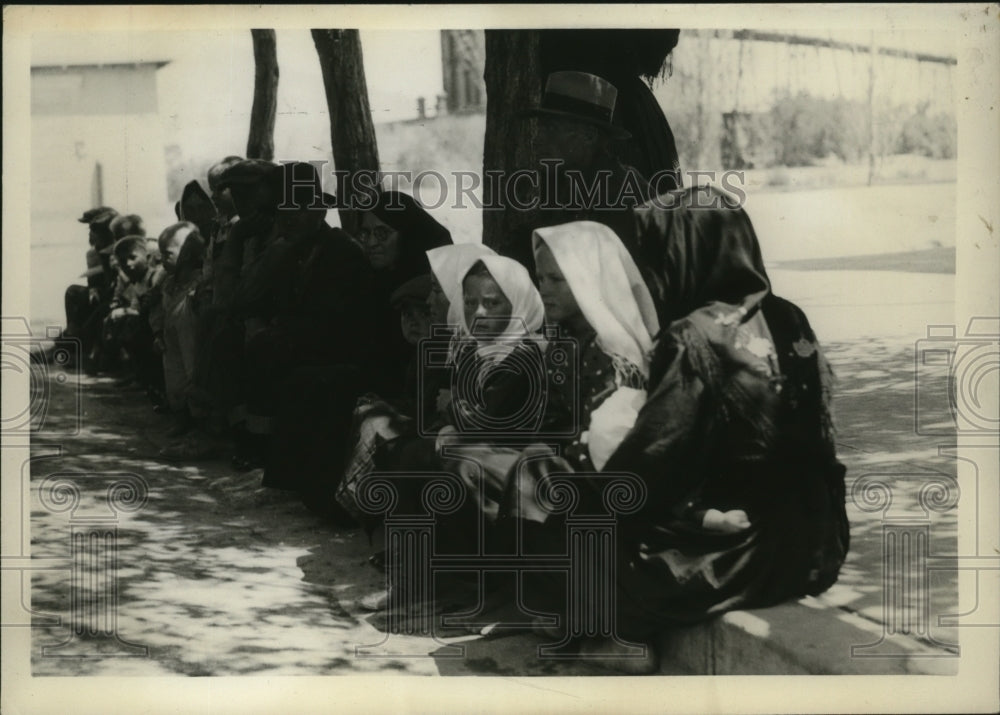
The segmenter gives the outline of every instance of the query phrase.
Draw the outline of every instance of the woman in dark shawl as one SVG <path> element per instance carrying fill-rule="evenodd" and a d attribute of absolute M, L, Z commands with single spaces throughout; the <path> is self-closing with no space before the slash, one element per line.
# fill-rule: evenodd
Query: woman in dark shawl
<path fill-rule="evenodd" d="M 449 231 L 432 217 L 412 196 L 396 191 L 384 191 L 378 194 L 374 206 L 362 214 L 357 238 L 375 274 L 375 314 L 378 363 L 373 370 L 373 390 L 384 399 L 397 399 L 402 392 L 406 367 L 412 351 L 400 332 L 398 315 L 392 306 L 390 299 L 395 290 L 411 279 L 431 271 L 425 251 L 453 243 Z"/>
<path fill-rule="evenodd" d="M 635 474 L 645 483 L 645 503 L 635 513 L 619 516 L 615 632 L 622 639 L 649 643 L 664 627 L 697 622 L 733 609 L 765 607 L 788 599 L 821 593 L 835 582 L 848 549 L 849 531 L 844 502 L 844 468 L 836 459 L 830 404 L 831 372 L 804 314 L 795 305 L 771 294 L 757 239 L 746 212 L 709 188 L 699 188 L 670 195 L 671 208 L 645 207 L 637 211 L 636 245 L 663 325 L 650 365 L 650 394 L 629 433 L 604 465 L 603 472 Z M 607 656 L 609 665 L 628 668 L 613 640 L 584 643 L 591 655 Z"/>

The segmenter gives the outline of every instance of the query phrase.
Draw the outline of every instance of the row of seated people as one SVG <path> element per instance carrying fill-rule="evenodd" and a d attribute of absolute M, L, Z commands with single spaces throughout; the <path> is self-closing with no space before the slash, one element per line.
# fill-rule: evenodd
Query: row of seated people
<path fill-rule="evenodd" d="M 371 609 L 458 608 L 488 600 L 532 616 L 542 636 L 634 673 L 656 669 L 653 641 L 659 631 L 738 608 L 762 607 L 827 589 L 836 579 L 848 548 L 843 467 L 836 458 L 830 408 L 831 372 L 802 310 L 772 294 L 754 230 L 744 210 L 708 188 L 676 191 L 671 200 L 633 210 L 633 230 L 621 236 L 602 223 L 579 220 L 534 230 L 531 267 L 475 243 L 458 243 L 408 195 L 386 191 L 359 222 L 358 241 L 324 222 L 333 197 L 323 194 L 313 165 L 226 160 L 208 176 L 219 216 L 200 229 L 193 187 L 178 209 L 184 220 L 160 234 L 158 267 L 149 267 L 139 238 L 121 238 L 113 249 L 136 294 L 160 293 L 135 311 L 149 324 L 152 351 L 161 350 L 167 397 L 182 429 L 233 436 L 237 467 L 264 466 L 263 486 L 298 490 L 309 506 L 344 525 L 353 521 L 376 533 L 394 513 L 431 515 L 435 524 L 431 555 L 461 557 L 462 567 L 434 575 L 432 590 L 393 542 L 372 560 L 386 571 L 387 588 L 361 602 Z M 583 600 L 610 620 L 608 628 L 580 628 L 579 600 L 565 571 L 526 568 L 510 578 L 482 578 L 475 565 L 494 557 L 569 553 L 566 480 L 574 492 L 573 513 L 614 516 L 616 539 L 604 564 L 607 589 Z M 446 507 L 429 496 L 445 475 L 458 485 L 455 504 Z M 608 485 L 627 488 L 629 498 L 609 497 Z M 378 489 L 394 493 L 379 508 Z M 640 657 L 625 644 L 641 644 Z M 430 592 L 435 605 L 418 602 Z M 130 356 L 141 364 L 142 347 Z"/>

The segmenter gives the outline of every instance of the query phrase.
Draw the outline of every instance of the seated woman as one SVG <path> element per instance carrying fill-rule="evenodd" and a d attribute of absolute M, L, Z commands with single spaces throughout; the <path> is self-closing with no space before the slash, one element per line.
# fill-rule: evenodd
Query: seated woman
<path fill-rule="evenodd" d="M 576 348 L 577 380 L 550 381 L 550 411 L 572 422 L 560 424 L 561 440 L 547 440 L 524 449 L 508 477 L 503 513 L 509 539 L 520 533 L 522 554 L 565 553 L 564 523 L 542 500 L 549 474 L 577 473 L 575 478 L 586 493 L 586 475 L 598 473 L 632 424 L 646 396 L 654 337 L 660 329 L 652 300 L 638 269 L 620 240 L 610 228 L 597 222 L 581 221 L 536 230 L 533 235 L 536 272 L 548 322 L 559 325 L 562 345 L 567 337 Z M 520 576 L 527 597 L 523 605 L 532 611 L 551 612 L 564 608 L 566 582 L 559 574 L 525 573 Z"/>
<path fill-rule="evenodd" d="M 651 392 L 633 427 L 605 464 L 605 471 L 635 474 L 645 483 L 645 502 L 636 512 L 618 517 L 617 570 L 613 624 L 620 640 L 649 645 L 657 633 L 671 625 L 693 623 L 733 609 L 762 607 L 825 590 L 835 582 L 848 548 L 849 532 L 844 503 L 844 468 L 836 459 L 829 405 L 831 373 L 807 320 L 797 307 L 771 294 L 756 237 L 745 211 L 735 206 L 706 207 L 703 201 L 671 209 L 644 208 L 637 212 L 639 245 L 657 248 L 663 270 L 656 290 L 674 316 L 659 338 L 650 367 Z M 581 648 L 611 666 L 636 671 L 654 667 L 655 661 L 625 658 L 617 641 L 609 639 L 585 642 Z"/>
<path fill-rule="evenodd" d="M 573 470 L 600 470 L 610 451 L 602 424 L 598 422 L 596 430 L 585 429 L 606 399 L 615 394 L 617 402 L 642 400 L 645 396 L 653 338 L 660 328 L 650 296 L 636 266 L 621 242 L 610 228 L 596 222 L 580 221 L 536 230 L 533 236 L 536 271 L 548 321 L 556 324 L 575 343 L 580 371 L 574 383 L 552 384 L 551 397 L 566 404 L 563 415 L 574 413 L 576 434 L 562 450 L 562 457 Z M 592 431 L 594 439 L 588 444 Z"/>
<path fill-rule="evenodd" d="M 391 304 L 391 295 L 410 279 L 428 272 L 429 268 L 426 252 L 433 248 L 452 244 L 450 232 L 439 223 L 412 197 L 397 191 L 383 191 L 378 194 L 374 206 L 361 214 L 360 227 L 356 236 L 374 273 L 375 313 L 375 342 L 372 390 L 384 399 L 395 399 L 402 394 L 406 366 L 410 349 L 398 329 L 398 317 Z"/>

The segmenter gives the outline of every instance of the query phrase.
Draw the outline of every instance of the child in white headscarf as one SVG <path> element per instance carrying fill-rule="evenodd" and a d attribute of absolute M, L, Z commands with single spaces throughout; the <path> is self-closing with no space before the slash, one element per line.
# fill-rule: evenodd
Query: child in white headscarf
<path fill-rule="evenodd" d="M 425 388 L 420 398 L 426 401 L 424 414 L 435 413 L 439 416 L 445 415 L 451 403 L 450 380 L 445 379 L 454 363 L 456 351 L 467 333 L 460 313 L 453 312 L 452 307 L 463 305 L 462 282 L 471 267 L 482 257 L 496 255 L 492 249 L 480 243 L 463 243 L 443 246 L 426 251 L 431 270 L 432 286 L 428 299 L 434 331 L 442 337 L 447 335 L 449 340 L 448 355 L 445 368 L 438 371 L 425 366 L 422 384 Z"/>
<path fill-rule="evenodd" d="M 486 255 L 477 260 L 462 277 L 462 301 L 451 301 L 448 320 L 461 326 L 462 341 L 455 354 L 453 384 L 456 392 L 452 405 L 452 426 L 459 432 L 521 433 L 538 424 L 544 408 L 542 386 L 544 375 L 543 355 L 545 344 L 540 333 L 544 318 L 544 310 L 540 296 L 524 266 L 510 258 L 494 255 Z"/>

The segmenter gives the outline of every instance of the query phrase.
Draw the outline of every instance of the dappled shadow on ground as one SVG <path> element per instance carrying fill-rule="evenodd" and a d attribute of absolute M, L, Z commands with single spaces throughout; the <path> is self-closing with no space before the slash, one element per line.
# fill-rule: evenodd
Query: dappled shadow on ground
<path fill-rule="evenodd" d="M 435 640 L 429 634 L 405 636 L 404 656 L 373 648 L 388 638 L 356 601 L 384 585 L 384 574 L 367 563 L 373 548 L 363 531 L 333 528 L 306 510 L 291 494 L 260 488 L 260 471 L 235 475 L 222 459 L 183 466 L 156 461 L 169 421 L 152 413 L 139 392 L 117 387 L 112 380 L 81 380 L 82 425 L 75 431 L 66 412 L 75 403 L 74 385 L 52 385 L 46 418 L 61 429 L 37 434 L 31 447 L 38 458 L 31 465 L 32 557 L 57 560 L 55 569 L 36 572 L 31 582 L 34 622 L 32 660 L 34 675 L 190 675 L 386 673 L 440 674 L 435 652 L 455 637 Z M 71 536 L 97 519 L 115 533 L 113 549 L 88 544 L 80 551 L 88 560 L 112 558 L 116 631 L 121 640 L 147 650 L 145 657 L 102 638 L 72 639 L 72 630 L 107 623 L 71 606 Z M 133 474 L 147 490 L 145 504 L 133 513 L 108 509 L 107 487 Z M 54 504 L 52 485 L 56 479 L 76 485 L 80 499 L 73 510 Z M 103 582 L 85 580 L 77 585 L 84 604 L 100 603 L 109 593 Z M 43 654 L 42 649 L 66 643 L 66 647 Z M 459 673 L 479 672 L 458 666 Z"/>
<path fill-rule="evenodd" d="M 601 674 L 587 663 L 537 658 L 538 638 L 528 633 L 486 638 L 444 633 L 437 640 L 426 633 L 388 639 L 377 627 L 384 624 L 358 608 L 357 599 L 383 586 L 385 577 L 366 562 L 373 548 L 362 531 L 336 529 L 320 521 L 290 495 L 260 488 L 260 472 L 235 475 L 223 459 L 189 465 L 165 464 L 154 459 L 170 422 L 152 413 L 142 394 L 108 380 L 50 381 L 44 431 L 33 438 L 32 451 L 38 458 L 31 466 L 32 557 L 56 560 L 54 568 L 33 575 L 31 601 L 39 627 L 57 617 L 60 624 L 34 629 L 32 660 L 35 675 L 189 675 L 387 673 L 512 675 Z M 877 621 L 885 620 L 883 598 L 894 577 L 883 565 L 884 513 L 851 496 L 855 480 L 876 477 L 895 492 L 891 514 L 928 527 L 931 555 L 956 554 L 956 509 L 928 513 L 915 501 L 921 484 L 932 475 L 955 476 L 955 462 L 936 448 L 954 437 L 926 438 L 915 430 L 913 347 L 867 340 L 864 344 L 832 344 L 826 350 L 838 376 L 836 407 L 839 452 L 848 469 L 848 511 L 852 524 L 852 549 L 838 583 L 820 599 Z M 122 640 L 148 648 L 148 657 L 61 657 L 42 654 L 42 647 L 63 643 L 89 617 L 70 608 L 71 534 L 85 516 L 110 519 L 115 532 L 117 631 Z M 148 485 L 147 502 L 135 512 L 109 512 L 106 496 L 108 484 L 130 472 Z M 52 475 L 65 475 L 80 487 L 80 501 L 75 511 L 59 511 L 41 500 L 40 487 Z M 955 612 L 957 599 L 955 571 L 936 571 L 929 578 L 930 615 Z M 919 416 L 929 425 L 948 425 L 950 418 L 945 402 Z M 931 635 L 940 642 L 955 643 L 954 629 L 932 628 Z M 85 600 L 93 600 L 98 584 L 81 584 Z M 464 649 L 463 657 L 453 657 L 456 645 Z M 929 383 L 927 389 L 943 389 L 944 385 Z"/>
<path fill-rule="evenodd" d="M 885 560 L 891 549 L 884 544 L 894 530 L 905 529 L 914 533 L 927 531 L 929 557 L 956 555 L 958 507 L 974 511 L 973 496 L 958 494 L 956 459 L 939 453 L 939 447 L 955 444 L 955 430 L 947 399 L 947 376 L 916 372 L 914 343 L 872 340 L 826 346 L 827 355 L 836 372 L 835 417 L 838 429 L 838 454 L 847 467 L 847 506 L 851 527 L 851 550 L 837 584 L 820 598 L 823 602 L 847 608 L 875 621 L 885 622 L 888 614 L 883 599 L 887 595 L 901 598 L 903 583 Z M 923 596 L 929 599 L 928 639 L 947 644 L 957 644 L 957 629 L 937 626 L 938 616 L 955 612 L 958 603 L 957 570 L 946 568 L 929 572 L 924 594 L 913 594 L 910 611 L 920 607 Z M 948 493 L 938 510 L 920 502 L 921 489 L 935 482 L 942 484 Z M 864 484 L 891 493 L 891 503 L 876 503 L 879 494 L 860 491 Z M 915 398 L 918 390 L 941 399 L 922 399 L 918 412 Z"/>

